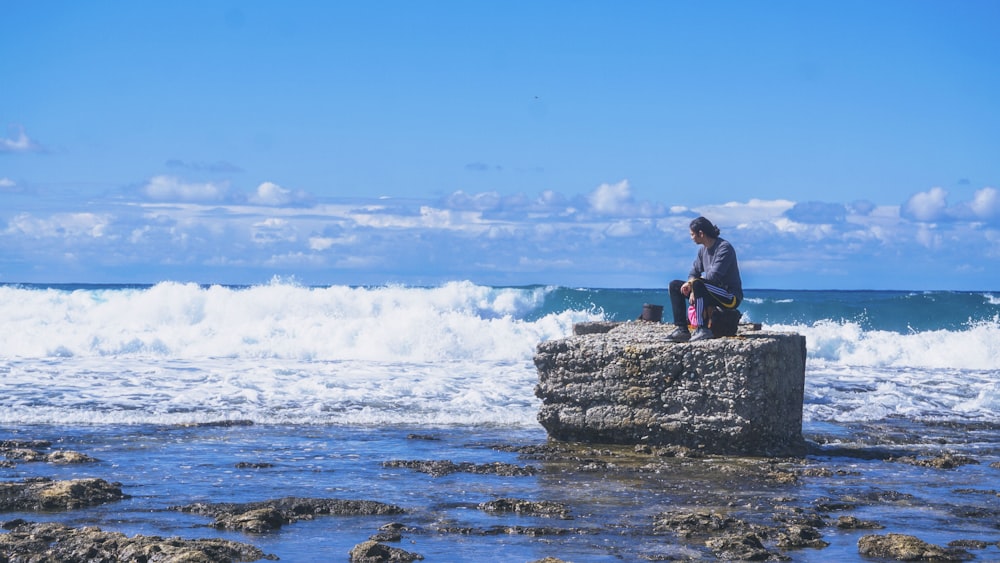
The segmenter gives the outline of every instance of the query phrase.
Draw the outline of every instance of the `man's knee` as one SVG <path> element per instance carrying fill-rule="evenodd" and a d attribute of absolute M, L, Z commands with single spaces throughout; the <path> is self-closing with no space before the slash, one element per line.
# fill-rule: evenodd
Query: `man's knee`
<path fill-rule="evenodd" d="M 708 291 L 703 280 L 699 278 L 696 278 L 689 281 L 692 292 L 696 298 L 703 298 L 708 295 Z"/>

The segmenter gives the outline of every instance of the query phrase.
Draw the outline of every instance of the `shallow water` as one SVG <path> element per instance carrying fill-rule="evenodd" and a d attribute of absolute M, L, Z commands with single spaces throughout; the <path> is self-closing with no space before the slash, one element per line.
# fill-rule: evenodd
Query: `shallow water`
<path fill-rule="evenodd" d="M 655 460 L 656 472 L 629 467 L 628 448 L 620 449 L 624 457 L 594 456 L 588 470 L 580 471 L 580 462 L 544 461 L 496 449 L 496 445 L 543 445 L 547 438 L 541 429 L 462 427 L 346 427 L 309 425 L 60 427 L 45 425 L 0 429 L 2 438 L 52 440 L 52 448 L 79 451 L 100 459 L 96 464 L 60 466 L 42 463 L 20 463 L 13 469 L 0 469 L 2 481 L 41 475 L 59 479 L 94 477 L 120 482 L 130 500 L 64 513 L 6 513 L 0 519 L 53 520 L 76 526 L 91 525 L 124 533 L 184 537 L 222 537 L 255 545 L 285 561 L 346 560 L 348 551 L 392 520 L 412 528 L 396 546 L 438 561 L 504 560 L 529 562 L 549 555 L 578 563 L 673 558 L 714 558 L 700 543 L 653 531 L 653 518 L 661 512 L 698 507 L 725 511 L 745 520 L 772 525 L 776 507 L 794 507 L 813 512 L 823 502 L 854 502 L 848 509 L 825 513 L 832 522 L 841 513 L 878 521 L 886 529 L 842 531 L 831 525 L 820 529 L 829 548 L 784 550 L 795 561 L 858 561 L 857 539 L 868 533 L 910 533 L 939 546 L 958 539 L 1000 540 L 1000 500 L 995 491 L 1000 470 L 988 465 L 1000 460 L 997 428 L 981 426 L 893 424 L 847 425 L 825 423 L 806 428 L 806 436 L 823 445 L 805 460 L 775 460 L 774 467 L 795 471 L 829 469 L 830 476 L 802 476 L 786 485 L 746 472 L 748 461 L 720 458 Z M 255 535 L 214 530 L 209 518 L 168 509 L 196 502 L 250 502 L 290 496 L 373 500 L 402 506 L 407 514 L 391 517 L 323 517 L 291 524 L 272 534 Z M 409 469 L 382 467 L 388 460 L 446 460 L 477 463 L 504 462 L 538 469 L 534 476 L 507 477 L 458 473 L 436 477 Z M 490 514 L 477 509 L 479 503 L 504 497 L 561 502 L 570 510 L 571 519 Z M 866 458 L 887 452 L 922 456 L 945 450 L 973 456 L 981 463 L 945 470 Z M 533 535 L 497 533 L 498 526 L 540 526 L 568 530 L 563 534 Z M 979 560 L 1000 560 L 1000 547 L 976 551 Z M 274 464 L 267 469 L 237 469 L 239 462 Z M 439 532 L 442 528 L 472 528 L 471 533 Z M 849 447 L 856 457 L 839 456 L 841 447 Z"/>

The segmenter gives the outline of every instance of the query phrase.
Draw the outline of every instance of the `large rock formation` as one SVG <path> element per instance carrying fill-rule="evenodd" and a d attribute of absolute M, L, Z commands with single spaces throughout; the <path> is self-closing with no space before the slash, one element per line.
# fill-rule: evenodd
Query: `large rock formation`
<path fill-rule="evenodd" d="M 690 343 L 673 343 L 666 338 L 673 325 L 639 321 L 622 323 L 591 323 L 576 326 L 573 337 L 539 343 L 534 360 L 540 377 L 535 393 L 543 402 L 537 418 L 553 439 L 601 443 L 674 445 L 697 448 L 706 453 L 763 456 L 803 455 L 806 447 L 801 434 L 806 347 L 804 335 L 742 330 L 738 336 Z"/>

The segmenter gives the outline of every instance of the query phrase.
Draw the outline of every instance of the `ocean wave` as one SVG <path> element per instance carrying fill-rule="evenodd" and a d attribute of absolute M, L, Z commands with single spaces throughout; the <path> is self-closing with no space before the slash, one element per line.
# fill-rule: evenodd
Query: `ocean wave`
<path fill-rule="evenodd" d="M 974 321 L 962 330 L 940 330 L 918 331 L 904 334 L 881 330 L 864 330 L 859 323 L 843 321 L 819 321 L 809 324 L 778 325 L 768 326 L 769 330 L 795 332 L 806 336 L 808 359 L 818 365 L 836 365 L 905 368 L 996 370 L 1000 367 L 1000 319 L 990 321 Z"/>
<path fill-rule="evenodd" d="M 454 424 L 535 426 L 537 376 L 532 361 L 538 342 L 569 336 L 574 324 L 585 321 L 634 319 L 644 302 L 664 302 L 662 291 L 566 288 L 543 286 L 501 288 L 460 281 L 433 287 L 306 287 L 279 281 L 258 287 L 227 287 L 167 282 L 145 287 L 0 287 L 0 321 L 6 329 L 0 348 L 0 423 L 179 424 L 245 419 L 260 423 L 373 424 Z M 866 421 L 895 417 L 994 421 L 1000 409 L 1000 392 L 995 375 L 1000 366 L 1000 318 L 984 294 L 824 293 L 801 292 L 791 297 L 777 291 L 749 298 L 742 308 L 748 319 L 764 320 L 766 330 L 803 333 L 807 344 L 805 420 Z M 902 329 L 878 329 L 871 319 Z"/>
<path fill-rule="evenodd" d="M 223 357 L 266 357 L 335 360 L 356 359 L 410 361 L 469 358 L 522 360 L 530 356 L 539 341 L 567 335 L 575 322 L 600 318 L 597 312 L 571 309 L 539 313 L 551 288 L 494 288 L 461 281 L 428 288 L 395 286 L 369 287 L 336 286 L 316 288 L 278 282 L 266 285 L 243 288 L 164 282 L 147 288 L 66 290 L 0 287 L 0 318 L 9 336 L 0 343 L 0 356 L 30 357 L 149 356 L 176 358 Z"/>

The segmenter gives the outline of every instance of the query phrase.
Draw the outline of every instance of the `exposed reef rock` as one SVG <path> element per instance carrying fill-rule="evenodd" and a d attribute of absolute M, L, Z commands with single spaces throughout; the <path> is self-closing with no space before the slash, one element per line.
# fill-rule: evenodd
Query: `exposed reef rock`
<path fill-rule="evenodd" d="M 56 481 L 46 478 L 32 478 L 19 482 L 0 482 L 0 511 L 47 511 L 70 510 L 117 501 L 129 497 L 122 492 L 120 483 L 110 483 L 102 479 L 83 479 Z"/>
<path fill-rule="evenodd" d="M 95 527 L 72 528 L 60 523 L 33 523 L 17 520 L 3 524 L 8 533 L 0 534 L 0 561 L 17 561 L 79 563 L 113 563 L 123 561 L 147 562 L 219 563 L 256 561 L 262 559 L 277 559 L 250 545 L 222 539 L 200 539 L 188 540 L 139 535 L 130 537 L 118 532 L 107 532 Z"/>
<path fill-rule="evenodd" d="M 955 561 L 966 561 L 974 558 L 970 553 L 960 548 L 943 548 L 923 541 L 910 535 L 890 533 L 885 535 L 866 535 L 859 539 L 858 543 L 859 553 L 865 557 L 906 561 L 936 561 L 940 562 Z"/>
<path fill-rule="evenodd" d="M 211 526 L 216 528 L 242 531 L 254 533 L 263 533 L 279 530 L 282 526 L 302 520 L 310 520 L 317 516 L 361 516 L 402 514 L 404 510 L 397 506 L 374 501 L 313 498 L 288 497 L 280 499 L 267 501 L 244 503 L 217 503 L 213 504 L 197 503 L 172 509 L 186 512 L 211 516 L 215 519 Z"/>

